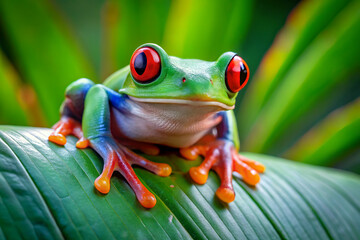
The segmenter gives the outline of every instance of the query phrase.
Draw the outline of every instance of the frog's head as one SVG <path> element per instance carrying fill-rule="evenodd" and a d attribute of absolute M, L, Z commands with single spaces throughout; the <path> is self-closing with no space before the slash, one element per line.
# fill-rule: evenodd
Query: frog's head
<path fill-rule="evenodd" d="M 233 108 L 238 91 L 246 85 L 249 77 L 249 71 L 246 63 L 238 56 L 232 52 L 227 52 L 221 55 L 216 62 L 212 62 L 190 59 L 182 59 L 170 56 L 159 46 L 155 44 L 144 44 L 134 51 L 130 63 L 130 73 L 126 79 L 120 92 L 126 94 L 139 100 L 149 102 L 198 105 L 209 105 L 216 106 L 223 110 Z"/>

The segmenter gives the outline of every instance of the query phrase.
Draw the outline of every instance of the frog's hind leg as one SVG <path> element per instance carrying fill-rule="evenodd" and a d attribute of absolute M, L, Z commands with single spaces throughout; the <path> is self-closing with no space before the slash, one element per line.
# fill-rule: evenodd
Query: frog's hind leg
<path fill-rule="evenodd" d="M 85 97 L 88 91 L 94 84 L 93 82 L 87 79 L 79 79 L 67 87 L 66 92 L 66 98 L 60 110 L 61 114 L 61 119 L 53 127 L 54 131 L 49 136 L 49 141 L 53 142 L 59 145 L 66 145 L 66 135 L 74 135 L 79 139 L 76 145 L 79 148 L 86 148 L 89 143 L 86 139 L 84 139 L 81 126 L 81 122 L 84 106 Z"/>
<path fill-rule="evenodd" d="M 187 159 L 191 160 L 195 159 L 200 155 L 205 157 L 204 161 L 197 167 L 192 167 L 189 171 L 190 176 L 197 184 L 204 184 L 207 180 L 209 171 L 212 169 L 216 172 L 220 179 L 221 184 L 220 185 L 216 192 L 217 197 L 227 203 L 232 202 L 235 198 L 235 194 L 232 183 L 232 173 L 235 172 L 239 173 L 242 177 L 243 181 L 250 185 L 255 186 L 260 181 L 260 177 L 259 173 L 265 172 L 265 166 L 255 161 L 246 158 L 238 154 L 239 144 L 239 140 L 237 134 L 237 129 L 235 124 L 235 118 L 232 111 L 218 113 L 222 116 L 222 121 L 216 128 L 217 131 L 216 138 L 204 138 L 193 146 L 181 149 L 180 150 L 180 154 Z"/>

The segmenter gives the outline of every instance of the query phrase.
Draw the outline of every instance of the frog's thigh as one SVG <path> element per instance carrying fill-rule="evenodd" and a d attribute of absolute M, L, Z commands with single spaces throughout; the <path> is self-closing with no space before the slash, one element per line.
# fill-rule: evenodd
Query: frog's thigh
<path fill-rule="evenodd" d="M 84 105 L 85 98 L 90 88 L 95 85 L 91 80 L 84 78 L 82 78 L 70 84 L 66 89 L 65 96 L 66 94 L 66 99 L 62 107 L 61 111 L 61 115 L 71 117 L 79 121 L 80 121 L 81 118 L 83 113 Z"/>
<path fill-rule="evenodd" d="M 80 139 L 75 146 L 82 148 L 86 148 L 88 144 L 87 140 L 83 138 L 81 126 L 81 120 L 83 112 L 84 106 L 85 97 L 88 91 L 94 84 L 91 80 L 83 78 L 76 81 L 69 85 L 66 90 L 66 98 L 62 105 L 60 110 L 61 114 L 61 118 L 53 127 L 54 131 L 50 134 L 49 139 L 50 141 L 60 145 L 66 145 L 66 135 L 74 135 Z"/>

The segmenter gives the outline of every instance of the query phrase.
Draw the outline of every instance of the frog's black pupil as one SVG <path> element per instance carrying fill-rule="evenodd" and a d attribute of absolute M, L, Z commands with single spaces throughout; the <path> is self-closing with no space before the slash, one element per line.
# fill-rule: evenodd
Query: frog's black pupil
<path fill-rule="evenodd" d="M 246 79 L 248 74 L 247 71 L 247 70 L 244 64 L 242 63 L 244 62 L 240 62 L 240 69 L 241 67 L 240 74 L 240 86 L 244 84 L 242 83 L 244 83 Z"/>
<path fill-rule="evenodd" d="M 137 74 L 142 75 L 144 72 L 146 68 L 147 63 L 147 59 L 145 54 L 146 53 L 142 52 L 141 53 L 137 55 L 134 62 L 134 66 L 135 70 L 137 73 Z"/>

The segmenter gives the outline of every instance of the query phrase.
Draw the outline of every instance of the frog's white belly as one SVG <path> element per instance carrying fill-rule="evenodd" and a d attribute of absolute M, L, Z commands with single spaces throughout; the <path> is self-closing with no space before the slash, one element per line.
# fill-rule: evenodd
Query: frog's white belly
<path fill-rule="evenodd" d="M 130 107 L 123 111 L 113 109 L 114 118 L 116 122 L 116 127 L 121 134 L 125 137 L 137 141 L 165 145 L 178 148 L 191 146 L 195 143 L 221 121 L 221 118 L 216 116 L 217 112 L 224 110 L 224 106 L 218 103 L 191 101 L 183 100 L 171 102 L 144 102 L 136 98 L 131 98 L 127 100 Z"/>

